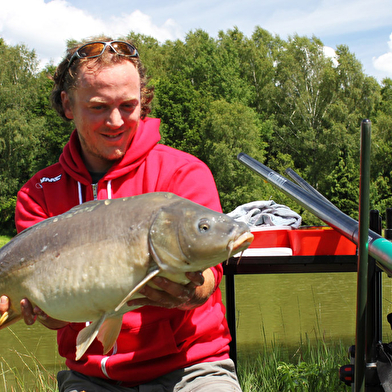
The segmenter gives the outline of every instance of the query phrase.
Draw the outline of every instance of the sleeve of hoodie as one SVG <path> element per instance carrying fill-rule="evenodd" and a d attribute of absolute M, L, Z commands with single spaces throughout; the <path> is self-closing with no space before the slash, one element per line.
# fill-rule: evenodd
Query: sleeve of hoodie
<path fill-rule="evenodd" d="M 33 177 L 28 183 L 24 185 L 18 193 L 17 198 L 15 214 L 15 220 L 16 228 L 18 233 L 31 226 L 49 217 L 45 211 L 44 207 L 43 194 L 41 190 L 34 191 L 36 187 L 32 186 L 34 179 Z"/>

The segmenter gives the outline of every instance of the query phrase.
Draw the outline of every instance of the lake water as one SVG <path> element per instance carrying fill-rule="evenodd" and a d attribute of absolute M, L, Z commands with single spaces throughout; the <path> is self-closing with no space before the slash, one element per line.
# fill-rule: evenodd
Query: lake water
<path fill-rule="evenodd" d="M 298 346 L 301 338 L 307 336 L 311 339 L 324 338 L 329 342 L 342 341 L 349 347 L 354 341 L 356 318 L 356 273 L 321 273 L 319 274 L 238 275 L 235 278 L 236 286 L 236 303 L 238 352 L 247 354 L 262 351 L 264 345 L 273 342 L 292 347 Z M 30 327 L 19 321 L 11 327 L 1 331 L 0 348 L 0 391 L 4 389 L 4 382 L 12 383 L 14 378 L 7 366 L 16 370 L 25 378 L 32 377 L 25 363 L 32 367 L 38 362 L 50 372 L 55 373 L 63 366 L 63 359 L 57 355 L 56 340 L 56 333 L 37 324 Z M 390 341 L 391 330 L 385 316 L 392 311 L 392 280 L 383 275 L 383 341 Z M 30 357 L 35 357 L 36 361 L 31 365 Z M 221 287 L 224 295 L 224 281 Z"/>

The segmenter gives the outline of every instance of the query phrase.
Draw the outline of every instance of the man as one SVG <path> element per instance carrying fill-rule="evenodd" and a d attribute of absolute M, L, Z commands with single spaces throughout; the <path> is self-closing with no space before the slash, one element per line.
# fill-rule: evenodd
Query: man
<path fill-rule="evenodd" d="M 106 37 L 95 41 L 85 42 L 70 50 L 56 71 L 51 99 L 54 107 L 63 118 L 74 121 L 76 128 L 57 163 L 39 172 L 23 186 L 18 195 L 16 210 L 16 223 L 18 232 L 48 217 L 63 213 L 78 204 L 95 199 L 117 198 L 159 191 L 171 192 L 215 210 L 221 210 L 218 194 L 212 175 L 206 165 L 191 155 L 159 144 L 159 119 L 146 118 L 154 92 L 148 87 L 145 72 L 137 51 L 130 42 L 114 41 Z M 86 325 L 69 323 L 50 318 L 26 299 L 21 302 L 25 322 L 30 325 L 37 319 L 46 327 L 58 330 L 59 351 L 70 370 L 59 372 L 58 379 L 60 392 L 91 391 L 240 391 L 233 364 L 228 355 L 230 337 L 225 318 L 219 285 L 222 275 L 221 265 L 203 272 L 187 274 L 191 282 L 186 287 L 156 276 L 153 281 L 161 290 L 146 286 L 140 291 L 146 298 L 130 301 L 128 305 L 147 305 L 124 315 L 122 329 L 114 348 L 106 355 L 102 355 L 102 345 L 96 340 L 79 361 L 75 361 L 75 346 L 77 333 Z M 0 311 L 7 309 L 7 299 L 1 297 Z"/>

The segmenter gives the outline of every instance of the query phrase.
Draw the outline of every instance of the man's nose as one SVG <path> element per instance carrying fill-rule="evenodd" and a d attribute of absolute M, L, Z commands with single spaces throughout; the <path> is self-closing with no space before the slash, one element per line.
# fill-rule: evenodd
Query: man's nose
<path fill-rule="evenodd" d="M 122 116 L 121 111 L 117 108 L 113 108 L 110 112 L 108 117 L 107 120 L 107 125 L 112 128 L 117 128 L 123 125 L 124 122 Z"/>

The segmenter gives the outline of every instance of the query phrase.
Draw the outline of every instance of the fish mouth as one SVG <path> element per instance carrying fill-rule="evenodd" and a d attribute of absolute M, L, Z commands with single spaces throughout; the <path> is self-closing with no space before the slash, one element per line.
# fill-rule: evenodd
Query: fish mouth
<path fill-rule="evenodd" d="M 242 234 L 236 239 L 237 240 L 231 241 L 228 245 L 229 253 L 229 257 L 234 252 L 238 252 L 247 248 L 253 240 L 254 239 L 254 235 L 250 232 L 246 232 Z"/>

